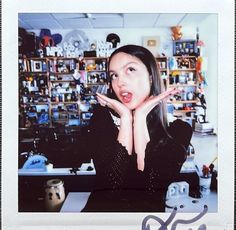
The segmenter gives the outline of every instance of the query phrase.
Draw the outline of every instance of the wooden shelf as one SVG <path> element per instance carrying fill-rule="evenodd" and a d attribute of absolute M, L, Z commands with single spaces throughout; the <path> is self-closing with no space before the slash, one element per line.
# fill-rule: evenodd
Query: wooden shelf
<path fill-rule="evenodd" d="M 47 57 L 42 57 L 44 58 L 38 57 L 27 57 L 25 58 L 19 58 L 19 60 L 31 60 L 42 61 L 40 60 L 45 61 L 49 58 Z"/>
<path fill-rule="evenodd" d="M 192 112 L 196 112 L 196 110 L 174 110 L 174 113 L 185 113 Z"/>
<path fill-rule="evenodd" d="M 100 72 L 100 73 L 102 72 L 106 72 L 106 70 L 84 70 L 88 73 L 94 72 L 92 73 L 96 72 Z"/>
<path fill-rule="evenodd" d="M 173 72 L 177 71 L 181 72 L 185 71 L 189 71 L 193 72 L 194 71 L 195 73 L 196 69 L 194 68 L 189 68 L 183 69 L 185 68 L 181 69 L 172 69 L 171 71 L 171 69 L 168 71 Z"/>
<path fill-rule="evenodd" d="M 45 57 L 45 59 L 50 60 L 76 60 L 79 58 L 77 57 L 65 57 L 59 56 L 55 57 L 51 56 L 52 57 L 49 56 L 47 57 Z"/>
<path fill-rule="evenodd" d="M 196 87 L 197 86 L 196 82 L 195 84 L 171 84 L 167 87 Z"/>
<path fill-rule="evenodd" d="M 83 57 L 84 60 L 101 60 L 102 59 L 106 60 L 109 58 L 107 57 Z"/>
<path fill-rule="evenodd" d="M 78 104 L 78 101 L 73 101 L 69 102 L 51 102 L 52 105 L 63 104 Z"/>
<path fill-rule="evenodd" d="M 102 82 L 100 83 L 87 83 L 84 85 L 91 86 L 95 86 L 102 85 L 106 85 L 106 83 Z"/>
<path fill-rule="evenodd" d="M 74 82 L 74 80 L 50 80 L 51 83 L 55 83 L 66 82 Z"/>
<path fill-rule="evenodd" d="M 196 103 L 199 101 L 195 100 L 187 100 L 181 101 L 175 100 L 177 101 L 168 101 L 168 103 L 177 104 L 187 104 Z"/>
<path fill-rule="evenodd" d="M 47 75 L 48 72 L 46 71 L 41 72 L 43 71 L 21 71 L 18 73 L 23 75 L 28 74 L 38 74 Z"/>
<path fill-rule="evenodd" d="M 49 71 L 49 74 L 58 75 L 72 75 L 75 73 L 73 72 L 53 72 Z"/>
<path fill-rule="evenodd" d="M 28 104 L 28 105 L 49 105 L 49 102 L 26 102 L 26 103 L 23 103 L 23 104 Z M 22 104 L 22 103 L 21 104 Z"/>
<path fill-rule="evenodd" d="M 172 57 L 177 58 L 195 58 L 195 59 L 198 57 L 191 55 L 175 55 Z"/>

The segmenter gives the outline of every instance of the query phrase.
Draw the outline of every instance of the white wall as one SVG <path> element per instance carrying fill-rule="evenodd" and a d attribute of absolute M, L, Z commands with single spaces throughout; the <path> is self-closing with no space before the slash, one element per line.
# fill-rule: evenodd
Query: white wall
<path fill-rule="evenodd" d="M 207 76 L 207 80 L 208 86 L 205 87 L 205 93 L 207 105 L 207 113 L 208 121 L 212 123 L 214 125 L 215 131 L 217 134 L 218 122 L 218 77 L 219 79 L 218 72 L 218 60 L 220 60 L 220 57 L 218 57 L 218 32 L 217 15 L 215 14 L 210 14 L 204 22 L 200 24 L 199 28 L 200 32 L 200 40 L 203 40 L 205 44 L 204 51 L 203 55 L 207 57 L 208 59 Z M 225 76 L 220 76 L 223 77 Z"/>

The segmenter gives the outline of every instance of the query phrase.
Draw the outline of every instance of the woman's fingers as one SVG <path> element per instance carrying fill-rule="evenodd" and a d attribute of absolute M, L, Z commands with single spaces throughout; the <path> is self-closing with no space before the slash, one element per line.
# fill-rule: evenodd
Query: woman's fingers
<path fill-rule="evenodd" d="M 140 107 L 136 109 L 137 112 L 137 110 L 141 113 L 146 116 L 153 108 L 164 100 L 173 95 L 180 92 L 180 90 L 176 88 L 172 88 L 156 96 L 150 96 Z"/>
<path fill-rule="evenodd" d="M 97 98 L 99 102 L 102 106 L 106 106 L 112 109 L 116 112 L 121 116 L 126 115 L 130 113 L 130 110 L 124 105 L 120 102 L 116 100 L 110 98 L 106 96 L 99 93 L 97 93 Z"/>
<path fill-rule="evenodd" d="M 150 99 L 151 105 L 154 106 L 161 102 L 163 100 L 167 99 L 167 98 L 180 92 L 181 91 L 177 88 L 173 88 L 173 89 L 168 90 L 162 93 L 157 96 L 155 96 L 151 98 Z"/>
<path fill-rule="evenodd" d="M 96 93 L 98 101 L 102 106 L 109 106 L 109 108 L 111 104 L 112 106 L 112 102 L 113 100 L 106 96 L 99 93 Z"/>

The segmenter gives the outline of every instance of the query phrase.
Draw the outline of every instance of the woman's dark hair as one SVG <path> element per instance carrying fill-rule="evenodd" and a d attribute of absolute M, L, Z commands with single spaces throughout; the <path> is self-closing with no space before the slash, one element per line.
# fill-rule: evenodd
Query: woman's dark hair
<path fill-rule="evenodd" d="M 115 50 L 111 55 L 109 59 L 108 66 L 108 73 L 109 71 L 109 66 L 113 56 L 117 54 L 122 52 L 128 54 L 137 58 L 142 61 L 142 62 L 146 67 L 148 71 L 151 78 L 151 86 L 150 95 L 159 95 L 162 91 L 163 93 L 163 83 L 160 77 L 160 74 L 157 68 L 157 64 L 155 58 L 151 52 L 147 49 L 141 46 L 135 45 L 125 45 Z M 154 130 L 158 129 L 158 133 L 163 136 L 163 132 L 166 133 L 167 122 L 166 119 L 166 107 L 165 103 L 161 103 L 152 110 L 147 117 L 147 124 L 150 134 L 150 135 L 154 134 Z M 111 79 L 109 77 L 110 84 L 109 97 L 116 99 L 117 99 L 116 95 L 112 89 L 111 83 Z M 155 127 L 152 125 L 156 124 L 156 126 Z"/>

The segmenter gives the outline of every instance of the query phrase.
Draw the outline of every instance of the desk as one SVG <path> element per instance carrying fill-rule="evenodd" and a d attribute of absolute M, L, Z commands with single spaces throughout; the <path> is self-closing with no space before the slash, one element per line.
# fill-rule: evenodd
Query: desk
<path fill-rule="evenodd" d="M 190 196 L 178 198 L 172 198 L 165 203 L 169 206 L 177 206 L 178 208 L 178 212 L 186 213 L 189 212 L 196 212 L 200 213 L 203 209 L 204 205 L 208 205 L 208 212 L 217 212 L 217 193 L 211 190 L 210 194 L 206 194 L 202 196 L 204 197 L 198 199 L 190 197 Z M 91 192 L 69 192 L 67 196 L 63 205 L 60 211 L 61 212 L 81 212 L 81 211 L 85 206 L 88 200 L 90 193 Z M 172 212 L 173 208 L 166 208 L 165 212 Z"/>
<path fill-rule="evenodd" d="M 64 176 L 79 175 L 77 176 L 84 175 L 96 175 L 95 167 L 94 167 L 93 163 L 83 163 L 79 169 L 76 173 L 76 174 L 70 171 L 73 168 L 52 168 L 51 170 L 47 170 L 43 168 L 41 169 L 33 169 L 35 168 L 29 169 L 18 169 L 18 175 L 21 176 Z M 88 171 L 87 169 L 89 166 L 92 167 L 92 170 Z"/>
<path fill-rule="evenodd" d="M 71 168 L 54 168 L 48 171 L 47 171 L 44 169 L 19 169 L 18 171 L 18 175 L 21 176 L 66 176 L 79 175 L 77 176 L 84 175 L 96 175 L 95 169 L 91 170 L 92 171 L 80 170 L 75 173 L 77 174 L 70 172 Z"/>

